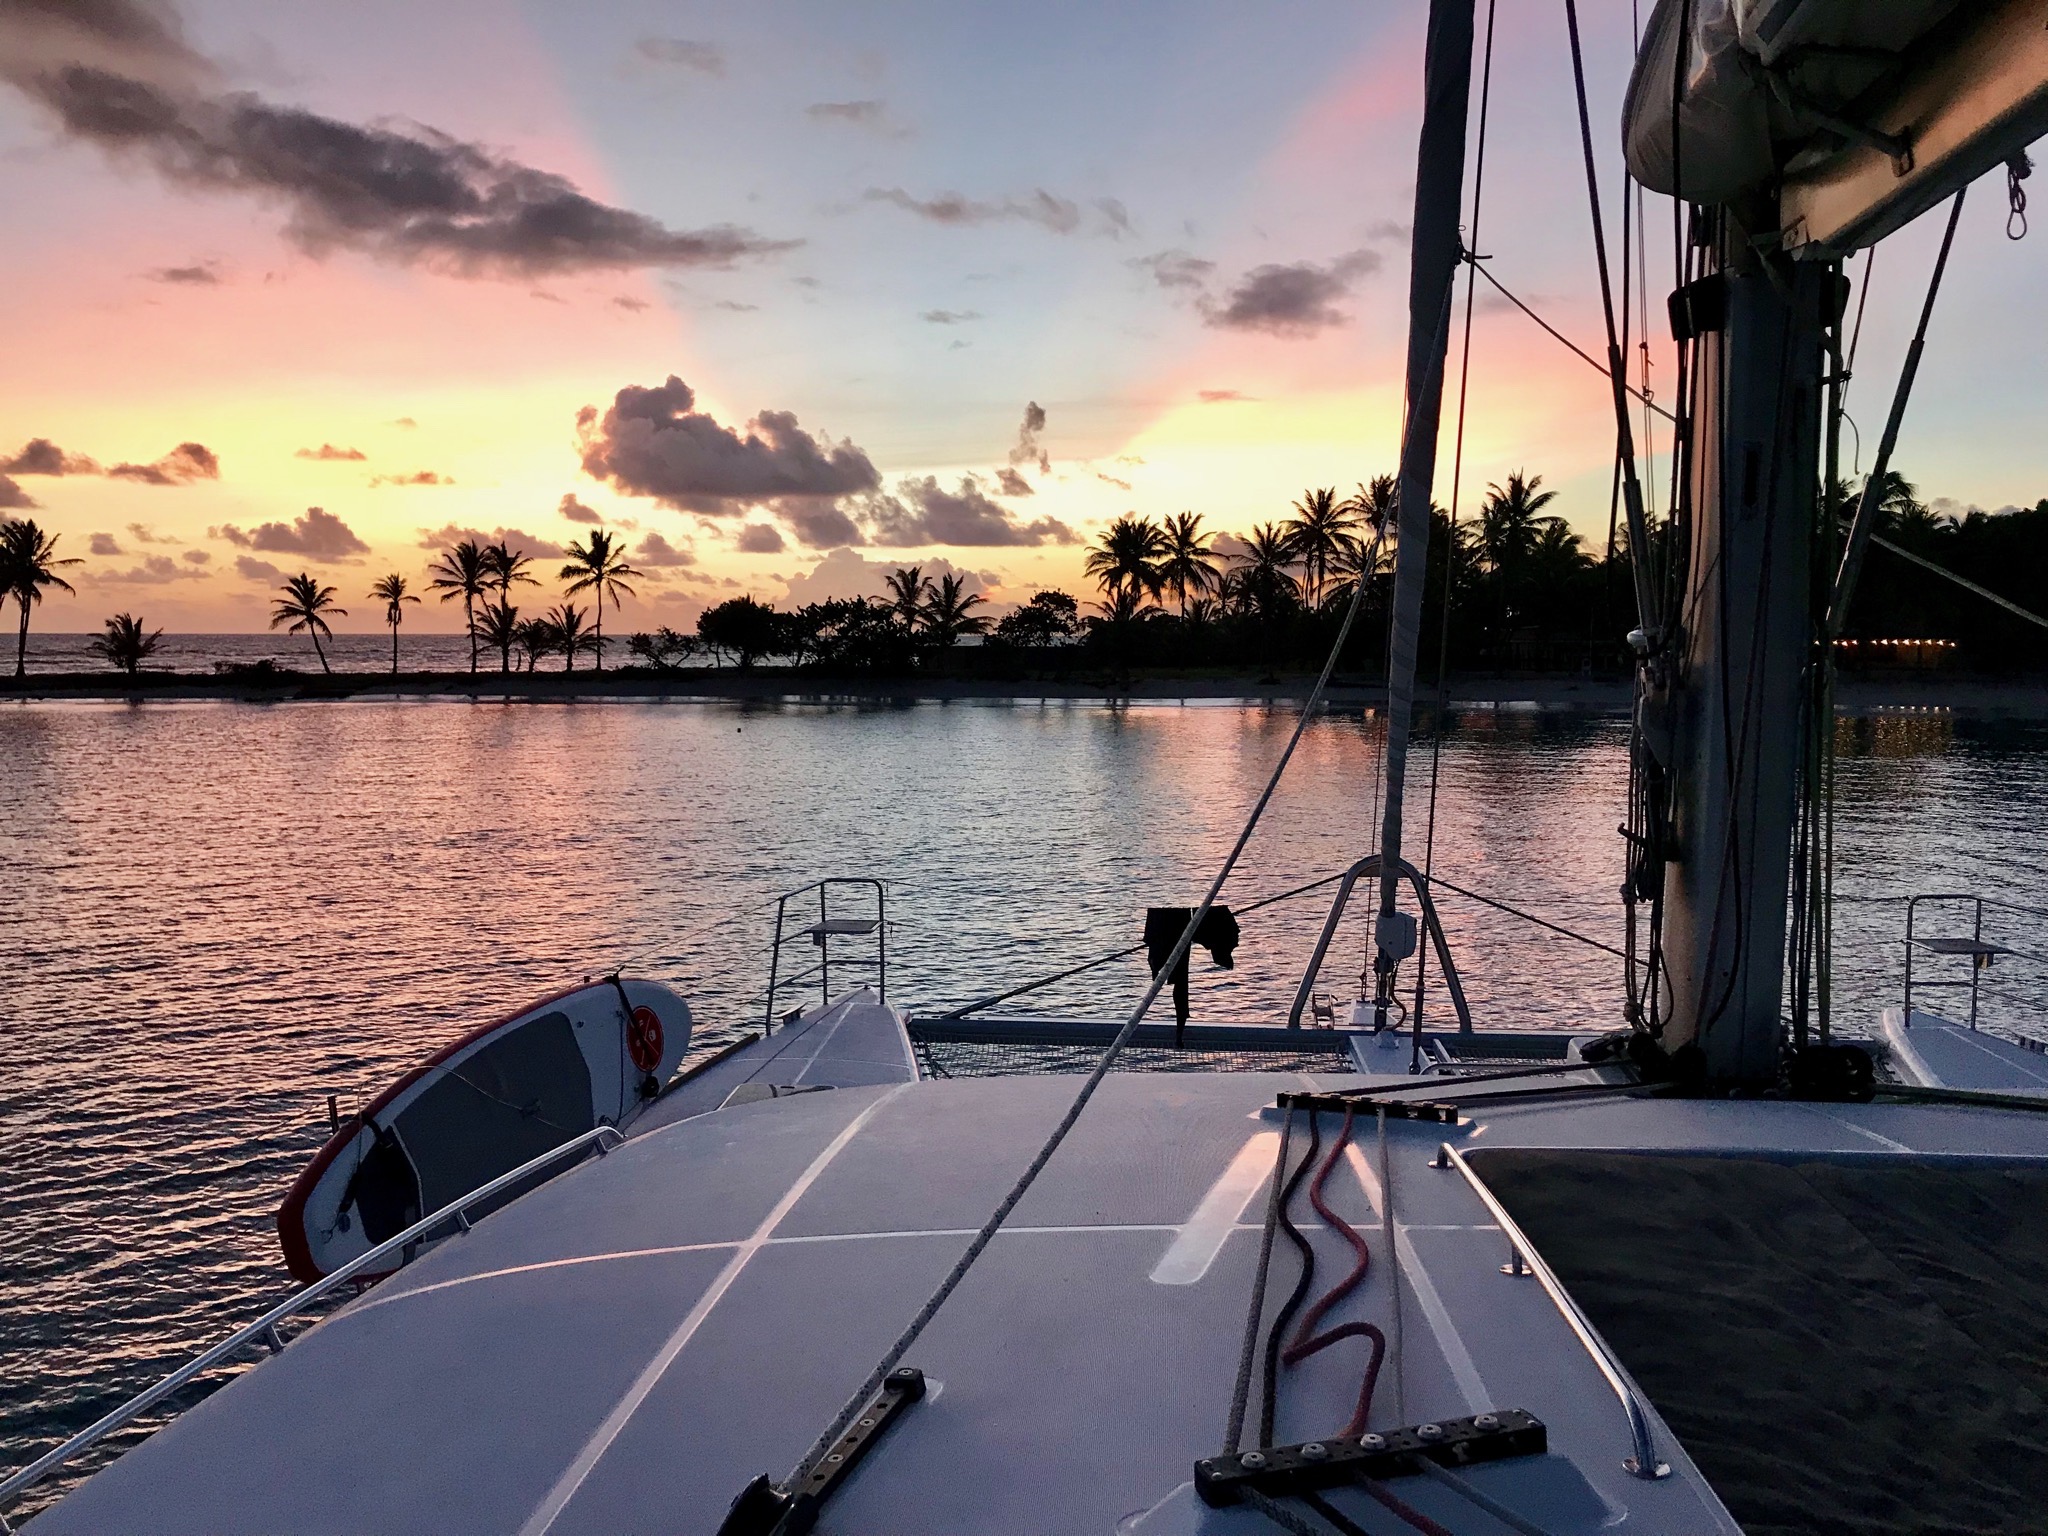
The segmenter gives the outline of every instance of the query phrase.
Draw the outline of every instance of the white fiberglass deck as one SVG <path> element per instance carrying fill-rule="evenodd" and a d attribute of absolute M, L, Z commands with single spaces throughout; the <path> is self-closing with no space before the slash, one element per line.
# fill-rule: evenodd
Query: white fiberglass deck
<path fill-rule="evenodd" d="M 560 1177 L 437 1249 L 181 1417 L 33 1522 L 34 1532 L 710 1532 L 749 1478 L 785 1474 L 956 1256 L 1072 1097 L 1072 1077 L 856 1085 L 735 1105 L 669 1124 Z M 1307 1086 L 1299 1075 L 1113 1076 L 976 1269 L 909 1356 L 933 1384 L 823 1514 L 828 1532 L 1214 1532 L 1271 1529 L 1255 1514 L 1205 1509 L 1188 1491 L 1192 1462 L 1220 1447 L 1256 1256 L 1276 1091 Z M 1654 1429 L 1674 1476 L 1650 1483 L 1622 1471 L 1628 1439 L 1618 1402 L 1535 1283 L 1502 1275 L 1503 1239 L 1462 1177 L 1427 1166 L 1436 1144 L 1893 1153 L 1912 1149 L 2048 1155 L 2048 1124 L 2039 1117 L 1959 1108 L 1605 1100 L 1485 1111 L 1458 1128 L 1392 1122 L 1388 1134 L 1399 1240 L 1402 1359 L 1382 1377 L 1374 1426 L 1520 1406 L 1549 1423 L 1551 1456 L 1479 1470 L 1474 1479 L 1553 1531 L 1729 1532 L 1735 1527 L 1661 1422 Z M 1329 1434 L 1348 1414 L 1363 1358 L 1339 1346 L 1289 1372 L 1280 1397 L 1278 1442 Z M 1368 1127 L 1332 1182 L 1331 1201 L 1380 1249 L 1381 1176 Z M 1496 1528 L 1446 1490 L 1408 1478 L 1401 1493 L 1464 1536 Z M 1342 1315 L 1390 1323 L 1389 1266 L 1379 1260 Z M 1332 1279 L 1340 1268 L 1336 1234 L 1313 1232 Z M 1391 1517 L 1347 1502 L 1368 1530 L 1397 1530 Z"/>

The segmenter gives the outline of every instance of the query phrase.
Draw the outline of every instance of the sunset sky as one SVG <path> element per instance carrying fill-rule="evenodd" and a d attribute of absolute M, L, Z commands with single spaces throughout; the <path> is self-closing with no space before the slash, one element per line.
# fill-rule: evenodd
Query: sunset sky
<path fill-rule="evenodd" d="M 689 623 L 704 604 L 744 590 L 777 602 L 879 589 L 879 572 L 915 560 L 971 572 L 998 606 L 1050 585 L 1082 591 L 1082 545 L 1117 513 L 1197 511 L 1219 531 L 1279 517 L 1307 485 L 1350 486 L 1393 467 L 1424 4 L 846 5 L 234 0 L 0 0 L 0 335 L 0 505 L 60 534 L 80 596 L 51 595 L 37 627 L 81 631 L 121 608 L 181 631 L 261 629 L 280 577 L 306 569 L 339 587 L 354 630 L 378 627 L 367 586 L 389 570 L 423 581 L 434 550 L 474 530 L 549 556 L 600 522 L 623 533 L 646 577 L 619 627 Z M 1898 462 L 1926 495 L 1993 508 L 2047 496 L 2044 230 L 2009 242 L 2002 176 L 1971 195 Z M 1480 247 L 1499 278 L 1593 351 L 1601 330 L 1560 7 L 1504 7 L 1499 26 Z M 1542 474 L 1589 543 L 1605 540 L 1613 427 L 1600 377 L 1502 304 L 1479 305 L 1463 498 L 1518 467 Z M 1926 219 L 1879 251 L 1850 410 L 1873 445 L 1939 232 Z M 1584 4 L 1610 235 L 1619 238 L 1617 119 L 1631 48 L 1626 4 Z M 1671 287 L 1669 205 L 1648 207 L 1653 303 Z M 409 623 L 455 629 L 460 609 L 431 604 Z"/>

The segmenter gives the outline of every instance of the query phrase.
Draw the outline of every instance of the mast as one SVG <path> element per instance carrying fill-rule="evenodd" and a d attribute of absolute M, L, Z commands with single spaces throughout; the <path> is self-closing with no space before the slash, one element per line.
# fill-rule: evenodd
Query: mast
<path fill-rule="evenodd" d="M 1419 143 L 1411 254 L 1405 422 L 1399 471 L 1398 535 L 1388 658 L 1388 716 L 1384 756 L 1386 785 L 1375 959 L 1377 1026 L 1386 1024 L 1396 964 L 1416 951 L 1417 919 L 1396 909 L 1403 827 L 1403 796 L 1427 565 L 1433 485 L 1453 284 L 1462 253 L 1460 217 L 1476 0 L 1431 0 L 1425 58 L 1424 113 Z"/>
<path fill-rule="evenodd" d="M 1673 295 L 1672 313 L 1695 348 L 1686 450 L 1685 595 L 1657 634 L 1641 636 L 1639 770 L 1669 785 L 1666 815 L 1652 818 L 1640 853 L 1662 869 L 1642 894 L 1660 897 L 1662 953 L 1650 962 L 1656 1040 L 1681 1076 L 1743 1091 L 1775 1083 L 1783 1060 L 1787 909 L 1804 732 L 1831 731 L 1829 688 L 1807 686 L 1832 664 L 1825 605 L 1846 614 L 1855 565 L 1814 568 L 1836 547 L 1820 477 L 1824 388 L 1839 388 L 1840 261 L 1936 206 L 2048 130 L 2048 41 L 2035 0 L 1988 0 L 1983 6 L 1861 9 L 1802 0 L 1736 13 L 1732 28 L 1693 29 L 1691 0 L 1661 0 L 1649 23 L 1624 112 L 1629 170 L 1648 189 L 1688 200 L 1703 277 Z M 1791 106 L 1788 129 L 1771 102 Z"/>

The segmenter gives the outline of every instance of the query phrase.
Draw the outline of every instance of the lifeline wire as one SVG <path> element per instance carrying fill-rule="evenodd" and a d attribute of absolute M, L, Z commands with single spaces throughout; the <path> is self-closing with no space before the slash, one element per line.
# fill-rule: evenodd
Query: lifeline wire
<path fill-rule="evenodd" d="M 787 1478 L 784 1489 L 798 1487 L 862 1410 L 968 1272 L 1068 1134 L 1168 980 L 1188 954 L 1194 938 L 1248 844 L 1322 698 L 1363 603 L 1367 582 L 1361 573 L 1333 645 L 1286 746 L 1232 848 L 1166 960 L 1153 977 L 1142 998 L 1081 1087 L 1058 1125 L 939 1285 Z M 1432 366 L 1440 368 L 1442 359 L 1438 350 Z"/>

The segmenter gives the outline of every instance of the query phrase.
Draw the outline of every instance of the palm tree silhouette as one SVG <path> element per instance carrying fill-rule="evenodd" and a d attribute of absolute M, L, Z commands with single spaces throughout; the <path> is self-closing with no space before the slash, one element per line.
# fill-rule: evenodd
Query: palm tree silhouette
<path fill-rule="evenodd" d="M 464 603 L 466 629 L 471 633 L 471 673 L 477 672 L 478 655 L 474 631 L 476 602 L 495 578 L 483 547 L 474 539 L 467 539 L 442 552 L 430 570 L 430 589 L 441 592 L 444 603 L 460 597 Z"/>
<path fill-rule="evenodd" d="M 11 595 L 19 606 L 19 633 L 15 676 L 25 676 L 25 654 L 33 606 L 42 600 L 43 589 L 50 586 L 75 596 L 75 590 L 55 572 L 58 568 L 83 563 L 79 558 L 55 556 L 58 534 L 45 535 L 32 519 L 0 521 L 0 598 Z"/>
<path fill-rule="evenodd" d="M 541 657 L 552 654 L 559 648 L 559 636 L 554 626 L 543 618 L 519 620 L 514 628 L 514 639 L 525 653 L 526 661 L 525 672 L 534 672 Z"/>
<path fill-rule="evenodd" d="M 926 599 L 931 590 L 931 584 L 923 578 L 921 565 L 899 568 L 884 578 L 888 608 L 895 614 L 906 634 L 915 634 L 924 622 Z"/>
<path fill-rule="evenodd" d="M 1397 516 L 1399 501 L 1398 479 L 1392 475 L 1379 475 L 1368 484 L 1360 483 L 1355 493 L 1346 499 L 1344 506 L 1354 517 L 1377 531 L 1385 529 Z"/>
<path fill-rule="evenodd" d="M 597 670 L 602 671 L 602 617 L 607 594 L 616 608 L 622 594 L 633 595 L 634 590 L 627 580 L 641 574 L 627 562 L 625 550 L 606 530 L 596 529 L 590 534 L 587 547 L 573 542 L 567 552 L 569 563 L 562 568 L 560 576 L 569 582 L 566 592 L 571 596 L 587 590 L 594 591 L 596 598 L 596 621 L 593 643 L 585 648 L 595 651 Z M 568 654 L 573 663 L 573 647 Z"/>
<path fill-rule="evenodd" d="M 1255 526 L 1244 539 L 1245 551 L 1237 556 L 1238 566 L 1232 573 L 1231 585 L 1239 609 L 1267 618 L 1299 598 L 1300 586 L 1289 570 L 1297 558 L 1290 536 L 1279 527 L 1270 523 Z"/>
<path fill-rule="evenodd" d="M 1307 489 L 1294 505 L 1295 516 L 1281 525 L 1297 558 L 1303 566 L 1310 607 L 1320 607 L 1329 572 L 1341 564 L 1347 553 L 1358 520 L 1349 500 L 1339 501 L 1333 488 Z"/>
<path fill-rule="evenodd" d="M 154 653 L 164 631 L 145 632 L 142 621 L 126 612 L 105 620 L 103 634 L 92 637 L 88 642 L 88 649 L 111 664 L 122 669 L 131 677 L 136 676 L 141 663 Z"/>
<path fill-rule="evenodd" d="M 573 671 L 575 654 L 596 649 L 596 637 L 585 628 L 586 613 L 572 604 L 563 604 L 551 609 L 545 621 L 555 645 L 564 657 L 566 671 Z"/>
<path fill-rule="evenodd" d="M 1221 576 L 1206 538 L 1200 531 L 1201 516 L 1190 511 L 1168 517 L 1162 527 L 1166 549 L 1159 566 L 1164 585 L 1175 592 L 1183 620 L 1190 618 L 1190 600 L 1216 590 L 1220 584 Z"/>
<path fill-rule="evenodd" d="M 1510 571 L 1526 563 L 1536 548 L 1545 524 L 1562 520 L 1543 516 L 1543 509 L 1556 499 L 1556 492 L 1541 491 L 1542 478 L 1519 471 L 1509 474 L 1505 485 L 1490 484 L 1480 510 L 1479 540 L 1486 559 L 1496 572 Z"/>
<path fill-rule="evenodd" d="M 279 590 L 286 595 L 274 600 L 272 616 L 269 627 L 274 630 L 289 621 L 289 633 L 309 633 L 325 673 L 332 674 L 321 644 L 321 636 L 333 634 L 324 615 L 347 616 L 347 610 L 332 606 L 337 590 L 331 586 L 321 586 L 308 574 L 302 573 L 288 579 Z"/>
<path fill-rule="evenodd" d="M 1162 564 L 1168 553 L 1168 540 L 1157 524 L 1136 514 L 1127 514 L 1116 519 L 1104 531 L 1086 557 L 1084 569 L 1108 595 L 1116 595 L 1128 590 L 1157 597 L 1166 584 Z"/>
<path fill-rule="evenodd" d="M 946 574 L 932 587 L 923 611 L 924 632 L 932 644 L 940 648 L 950 648 L 963 635 L 984 633 L 989 626 L 986 616 L 974 614 L 970 611 L 985 601 L 981 595 L 964 593 L 965 577 L 957 574 Z"/>
<path fill-rule="evenodd" d="M 397 675 L 399 655 L 399 628 L 402 621 L 402 605 L 406 603 L 420 604 L 421 598 L 408 593 L 406 580 L 401 574 L 393 573 L 376 582 L 368 595 L 386 604 L 386 622 L 392 632 L 392 674 Z"/>
<path fill-rule="evenodd" d="M 496 601 L 486 600 L 480 614 L 474 622 L 474 638 L 485 647 L 500 649 L 505 659 L 504 671 L 510 672 L 510 653 L 513 646 L 519 643 L 519 632 L 523 624 L 517 607 L 502 599 Z"/>
<path fill-rule="evenodd" d="M 508 542 L 502 540 L 486 547 L 483 553 L 487 574 L 498 588 L 500 607 L 509 606 L 510 587 L 516 583 L 539 585 L 537 579 L 525 571 L 532 557 L 510 548 Z M 501 671 L 510 672 L 511 639 L 508 629 L 500 629 Z"/>

